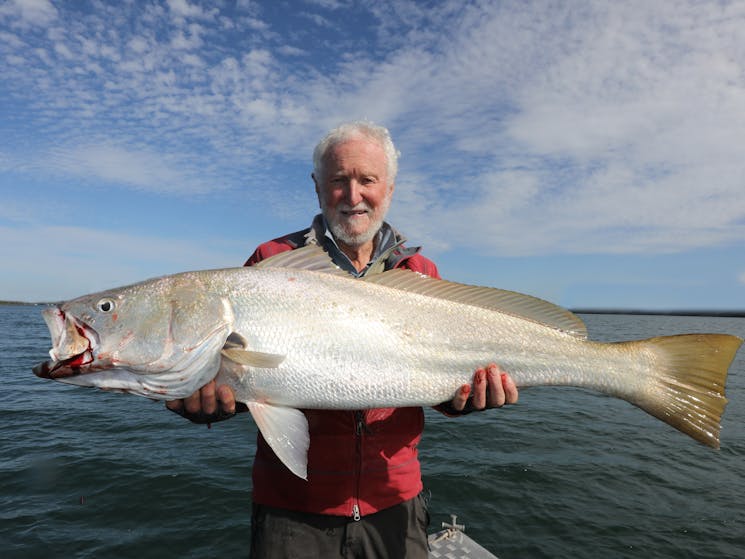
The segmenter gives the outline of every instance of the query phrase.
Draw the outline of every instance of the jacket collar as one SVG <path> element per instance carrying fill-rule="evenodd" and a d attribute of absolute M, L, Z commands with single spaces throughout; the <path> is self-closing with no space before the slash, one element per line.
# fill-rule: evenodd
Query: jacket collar
<path fill-rule="evenodd" d="M 335 264 L 356 277 L 360 277 L 370 273 L 382 272 L 385 267 L 385 262 L 392 253 L 404 243 L 405 239 L 398 231 L 385 221 L 375 236 L 374 249 L 371 260 L 362 272 L 358 272 L 347 256 L 339 247 L 322 214 L 318 214 L 314 218 L 311 226 L 305 237 L 305 245 L 313 244 L 323 247 L 328 253 Z"/>

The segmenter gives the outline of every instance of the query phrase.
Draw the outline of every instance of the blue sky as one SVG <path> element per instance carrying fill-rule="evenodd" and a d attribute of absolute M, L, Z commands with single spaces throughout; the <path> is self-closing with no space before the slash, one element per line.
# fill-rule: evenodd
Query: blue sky
<path fill-rule="evenodd" d="M 745 2 L 585 2 L 342 0 L 193 2 L 0 0 L 0 299 L 35 301 L 60 299 L 177 271 L 240 265 L 259 242 L 307 226 L 318 207 L 310 178 L 312 147 L 326 130 L 345 120 L 366 118 L 388 126 L 402 155 L 390 221 L 435 260 L 446 278 L 531 293 L 569 307 L 732 310 L 745 308 Z"/>

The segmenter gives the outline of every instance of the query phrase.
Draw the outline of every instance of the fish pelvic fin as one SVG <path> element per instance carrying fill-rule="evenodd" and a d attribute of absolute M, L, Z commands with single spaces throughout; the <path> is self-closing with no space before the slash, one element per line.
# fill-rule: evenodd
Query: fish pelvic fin
<path fill-rule="evenodd" d="M 280 460 L 292 473 L 301 478 L 307 480 L 307 454 L 310 442 L 307 419 L 303 413 L 297 409 L 250 401 L 246 404 L 263 437 Z"/>
<path fill-rule="evenodd" d="M 720 422 L 726 404 L 725 385 L 729 367 L 743 340 L 735 336 L 724 334 L 684 334 L 623 343 L 632 345 L 641 344 L 644 350 L 650 353 L 657 369 L 643 393 L 635 398 L 633 403 L 649 413 L 702 443 L 714 448 L 720 448 Z"/>

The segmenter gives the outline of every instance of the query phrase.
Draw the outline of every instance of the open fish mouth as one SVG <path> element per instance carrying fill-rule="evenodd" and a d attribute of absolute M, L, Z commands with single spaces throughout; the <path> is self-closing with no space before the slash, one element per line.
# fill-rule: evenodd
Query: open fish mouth
<path fill-rule="evenodd" d="M 102 369 L 92 366 L 95 362 L 94 352 L 99 342 L 98 335 L 94 329 L 75 317 L 64 312 L 60 307 L 46 309 L 41 313 L 49 329 L 53 346 L 49 353 L 52 359 L 36 365 L 33 369 L 34 373 L 41 378 L 58 379 L 77 375 Z"/>

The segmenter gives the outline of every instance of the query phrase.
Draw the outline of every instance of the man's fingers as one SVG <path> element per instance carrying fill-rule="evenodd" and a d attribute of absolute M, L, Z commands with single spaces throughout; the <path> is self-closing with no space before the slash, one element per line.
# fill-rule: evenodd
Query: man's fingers
<path fill-rule="evenodd" d="M 478 410 L 482 410 L 486 407 L 487 399 L 487 374 L 484 368 L 479 368 L 474 372 L 473 383 L 473 391 L 472 404 L 474 409 Z"/>
<path fill-rule="evenodd" d="M 215 391 L 215 381 L 211 381 L 200 389 L 199 393 L 200 397 L 201 411 L 207 415 L 213 415 L 217 410 L 217 399 Z"/>
<path fill-rule="evenodd" d="M 235 413 L 236 409 L 234 394 L 231 388 L 225 385 L 221 385 L 217 388 L 216 395 L 218 402 L 219 400 L 221 410 L 226 413 Z"/>
<path fill-rule="evenodd" d="M 489 390 L 488 391 L 488 407 L 502 407 L 506 402 L 506 398 L 505 389 L 503 385 L 503 375 L 507 374 L 497 365 L 492 363 L 487 366 L 486 371 Z"/>
<path fill-rule="evenodd" d="M 182 410 L 184 406 L 184 403 L 182 399 L 180 399 L 176 400 L 166 401 L 166 406 L 169 410 L 173 411 L 178 412 Z"/>
<path fill-rule="evenodd" d="M 234 394 L 231 388 L 225 385 L 217 386 L 214 380 L 205 385 L 198 391 L 182 400 L 166 401 L 166 407 L 194 423 L 211 425 L 211 423 L 224 420 L 234 416 L 237 411 L 248 411 L 247 405 L 240 403 L 236 403 Z"/>
<path fill-rule="evenodd" d="M 513 404 L 517 403 L 519 395 L 517 387 L 514 381 L 510 375 L 502 372 L 502 385 L 504 389 L 505 393 L 505 400 L 507 404 Z"/>
<path fill-rule="evenodd" d="M 466 405 L 469 396 L 471 391 L 470 385 L 464 383 L 460 388 L 451 402 L 452 408 L 457 411 L 463 411 Z"/>
<path fill-rule="evenodd" d="M 198 414 L 201 410 L 201 393 L 202 392 L 198 391 L 183 399 L 183 406 L 186 412 L 190 414 Z"/>

